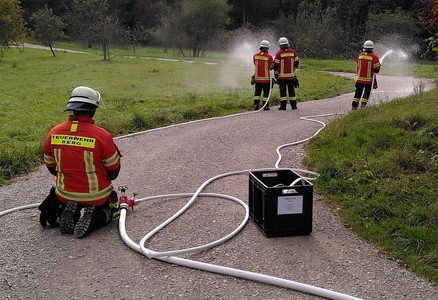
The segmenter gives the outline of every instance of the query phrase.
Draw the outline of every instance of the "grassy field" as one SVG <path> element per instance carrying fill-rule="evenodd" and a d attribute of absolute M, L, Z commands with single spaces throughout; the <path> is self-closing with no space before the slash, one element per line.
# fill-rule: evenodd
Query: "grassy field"
<path fill-rule="evenodd" d="M 318 191 L 323 194 L 340 213 L 345 223 L 361 236 L 378 245 L 379 249 L 405 264 L 414 271 L 438 283 L 438 106 L 438 88 L 430 92 L 349 114 L 343 118 L 331 123 L 329 127 L 309 143 L 309 156 L 304 160 L 311 169 L 321 174 L 315 185 Z"/>
<path fill-rule="evenodd" d="M 113 50 L 114 57 L 109 61 L 103 61 L 96 50 L 91 54 L 75 54 L 60 52 L 54 59 L 48 51 L 26 48 L 22 53 L 15 49 L 7 52 L 0 66 L 0 85 L 2 110 L 0 114 L 0 184 L 5 184 L 17 175 L 27 173 L 42 164 L 42 145 L 48 130 L 54 125 L 66 119 L 67 113 L 62 113 L 71 91 L 77 85 L 88 85 L 102 92 L 105 106 L 96 113 L 96 122 L 117 136 L 133 132 L 201 118 L 205 118 L 251 110 L 253 89 L 249 83 L 252 62 L 235 60 L 226 55 L 214 54 L 188 62 L 157 49 L 137 48 L 133 59 L 133 49 Z M 309 168 L 321 174 L 314 186 L 339 212 L 344 223 L 361 236 L 377 245 L 381 251 L 388 254 L 421 276 L 438 283 L 438 123 L 438 89 L 352 113 L 332 123 L 308 145 L 310 155 L 304 160 Z M 298 73 L 301 85 L 297 93 L 300 101 L 326 98 L 353 91 L 354 85 L 351 80 L 330 75 L 321 71 L 354 72 L 354 62 L 345 60 L 303 60 Z M 381 74 L 397 73 L 438 79 L 437 65 L 405 63 L 401 65 L 387 64 Z M 279 96 L 277 87 L 271 98 L 273 105 L 278 103 Z M 140 55 L 149 55 L 149 59 L 141 58 Z"/>
<path fill-rule="evenodd" d="M 217 60 L 218 55 L 189 61 L 179 58 L 172 57 L 170 52 L 166 57 L 133 58 L 123 55 L 124 49 L 109 61 L 103 61 L 101 56 L 94 54 L 80 54 L 57 52 L 57 57 L 52 57 L 50 51 L 27 48 L 22 51 L 12 49 L 6 53 L 0 65 L 0 85 L 2 110 L 0 114 L 0 121 L 2 125 L 0 129 L 0 184 L 4 184 L 10 179 L 30 171 L 42 163 L 42 144 L 49 129 L 54 125 L 66 119 L 67 113 L 62 113 L 74 86 L 86 85 L 99 90 L 103 97 L 104 106 L 97 111 L 96 118 L 98 124 L 106 128 L 115 136 L 186 121 L 252 110 L 253 87 L 249 83 L 252 72 L 251 55 L 247 61 L 228 59 Z M 350 80 L 321 73 L 310 68 L 299 73 L 301 86 L 298 92 L 299 98 L 303 101 L 338 95 L 352 90 L 352 84 Z M 278 102 L 279 95 L 276 87 L 271 99 L 274 106 Z"/>

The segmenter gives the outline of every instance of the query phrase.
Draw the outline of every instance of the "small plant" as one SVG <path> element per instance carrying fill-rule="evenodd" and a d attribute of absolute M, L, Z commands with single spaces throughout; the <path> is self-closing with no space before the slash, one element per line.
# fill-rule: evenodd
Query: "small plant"
<path fill-rule="evenodd" d="M 421 81 L 417 83 L 413 82 L 413 86 L 414 94 L 418 95 L 424 93 L 425 89 L 425 83 L 422 81 Z"/>

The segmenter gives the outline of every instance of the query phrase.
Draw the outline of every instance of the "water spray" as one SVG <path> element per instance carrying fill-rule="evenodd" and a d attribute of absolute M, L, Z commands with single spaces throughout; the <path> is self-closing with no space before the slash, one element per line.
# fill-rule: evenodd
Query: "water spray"
<path fill-rule="evenodd" d="M 404 60 L 408 58 L 408 56 L 405 52 L 401 50 L 395 51 L 391 49 L 384 53 L 380 59 L 380 63 L 383 64 L 384 59 L 389 55 L 392 54 L 396 54 L 398 58 Z M 372 79 L 372 81 L 371 86 L 372 86 L 369 97 L 368 101 L 370 101 L 372 92 L 376 79 L 376 75 L 374 75 Z"/>
<path fill-rule="evenodd" d="M 382 64 L 386 56 L 392 53 L 393 51 L 394 50 L 388 50 L 380 59 L 380 61 Z"/>

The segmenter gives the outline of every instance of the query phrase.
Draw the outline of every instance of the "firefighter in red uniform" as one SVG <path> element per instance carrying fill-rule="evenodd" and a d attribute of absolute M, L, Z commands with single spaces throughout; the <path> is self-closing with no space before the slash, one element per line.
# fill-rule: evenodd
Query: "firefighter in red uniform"
<path fill-rule="evenodd" d="M 363 46 L 363 50 L 358 56 L 356 61 L 357 65 L 355 89 L 354 97 L 352 103 L 352 109 L 356 110 L 361 102 L 361 107 L 366 107 L 368 100 L 370 96 L 373 83 L 375 80 L 375 74 L 379 72 L 381 65 L 378 57 L 373 51 L 374 45 L 372 41 L 366 40 Z"/>
<path fill-rule="evenodd" d="M 252 77 L 251 83 L 255 85 L 254 100 L 254 106 L 255 110 L 259 109 L 260 102 L 262 91 L 264 99 L 266 99 L 269 97 L 269 93 L 271 89 L 270 67 L 273 63 L 273 58 L 268 52 L 270 44 L 267 40 L 263 40 L 260 44 L 259 52 L 255 53 L 253 56 L 254 70 L 254 74 Z M 264 100 L 262 104 L 264 110 L 269 110 L 269 102 L 266 100 Z"/>
<path fill-rule="evenodd" d="M 117 200 L 117 195 L 112 189 L 111 181 L 117 178 L 121 166 L 120 161 L 122 156 L 114 142 L 111 134 L 104 129 L 95 125 L 93 117 L 97 108 L 101 102 L 100 93 L 88 87 L 80 86 L 75 88 L 72 92 L 65 111 L 73 111 L 67 121 L 53 127 L 48 134 L 44 144 L 44 161 L 50 173 L 56 176 L 56 185 L 39 207 L 41 211 L 40 218 L 41 225 L 59 226 L 62 234 L 74 234 L 76 238 L 81 238 L 90 232 L 105 225 L 111 221 L 110 201 Z M 84 212 L 80 218 L 82 208 Z"/>
<path fill-rule="evenodd" d="M 298 55 L 296 51 L 290 48 L 289 42 L 286 37 L 281 37 L 278 42 L 280 49 L 276 54 L 272 68 L 273 68 L 275 72 L 275 76 L 279 85 L 280 91 L 280 110 L 286 110 L 287 100 L 289 100 L 291 105 L 292 109 L 297 109 L 297 101 L 294 88 L 299 86 L 298 81 L 295 74 L 295 70 L 299 65 L 299 59 Z"/>

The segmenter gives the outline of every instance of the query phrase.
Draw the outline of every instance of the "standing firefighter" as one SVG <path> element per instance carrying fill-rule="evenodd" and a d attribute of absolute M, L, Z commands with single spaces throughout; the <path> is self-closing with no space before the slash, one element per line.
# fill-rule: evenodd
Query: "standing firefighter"
<path fill-rule="evenodd" d="M 295 71 L 299 64 L 299 59 L 298 55 L 296 51 L 290 48 L 289 42 L 286 37 L 281 37 L 278 42 L 280 49 L 276 54 L 274 61 L 273 68 L 275 72 L 275 76 L 279 85 L 280 91 L 280 110 L 286 110 L 287 100 L 289 100 L 291 105 L 292 109 L 297 109 L 297 101 L 294 88 L 299 86 L 297 76 L 296 78 Z"/>
<path fill-rule="evenodd" d="M 251 84 L 255 85 L 254 100 L 254 106 L 255 110 L 259 109 L 262 91 L 263 91 L 263 99 L 266 99 L 269 97 L 269 93 L 271 89 L 270 71 L 270 67 L 273 63 L 273 58 L 268 52 L 270 44 L 267 40 L 263 40 L 260 44 L 259 52 L 255 53 L 253 56 L 254 70 L 254 74 L 251 79 Z M 265 110 L 269 110 L 269 102 L 266 100 L 264 100 L 262 104 Z"/>
<path fill-rule="evenodd" d="M 356 61 L 357 65 L 355 89 L 354 97 L 352 103 L 352 109 L 356 110 L 361 102 L 361 107 L 366 107 L 368 101 L 370 96 L 373 83 L 375 83 L 375 74 L 379 72 L 381 65 L 378 56 L 373 52 L 374 44 L 371 40 L 366 40 L 363 46 L 363 50 L 358 56 Z"/>
<path fill-rule="evenodd" d="M 44 144 L 44 161 L 50 173 L 56 176 L 56 187 L 52 188 L 48 197 L 38 206 L 41 211 L 40 218 L 41 225 L 59 226 L 62 234 L 73 234 L 77 238 L 81 238 L 90 232 L 107 224 L 111 221 L 112 215 L 111 208 L 117 199 L 117 195 L 112 188 L 111 181 L 117 178 L 120 170 L 120 160 L 122 156 L 114 142 L 111 134 L 104 129 L 95 125 L 93 117 L 101 101 L 100 93 L 88 87 L 80 86 L 73 89 L 65 111 L 73 111 L 67 121 L 53 127 L 49 132 Z M 81 218 L 81 208 L 83 208 L 83 213 Z"/>

